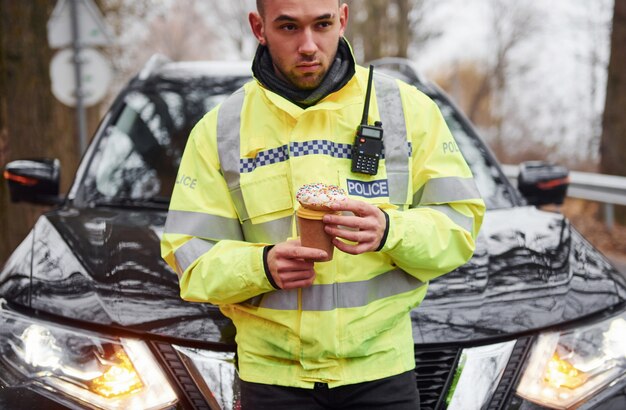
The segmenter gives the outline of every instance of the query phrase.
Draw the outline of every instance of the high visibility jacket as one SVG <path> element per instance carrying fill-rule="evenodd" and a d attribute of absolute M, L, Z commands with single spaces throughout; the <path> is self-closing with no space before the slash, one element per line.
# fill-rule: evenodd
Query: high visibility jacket
<path fill-rule="evenodd" d="M 331 387 L 378 379 L 414 369 L 412 327 L 409 313 L 425 296 L 429 281 L 465 263 L 473 253 L 474 241 L 482 221 L 484 206 L 462 154 L 449 148 L 454 141 L 435 103 L 415 88 L 382 74 L 376 74 L 370 107 L 369 124 L 382 120 L 384 132 L 384 152 L 376 176 L 351 172 L 351 149 L 363 111 L 368 71 L 360 66 L 345 87 L 305 110 L 252 80 L 203 118 L 192 131 L 182 159 L 162 240 L 162 256 L 180 275 L 180 294 L 184 300 L 217 304 L 236 326 L 240 378 L 252 382 L 311 388 L 315 382 L 326 382 Z M 380 206 L 389 216 L 388 236 L 380 251 L 351 256 L 336 249 L 333 261 L 315 264 L 316 277 L 313 286 L 289 291 L 275 289 L 266 276 L 263 259 L 263 247 L 297 237 L 295 192 L 301 185 L 319 182 L 342 186 L 350 197 Z"/>

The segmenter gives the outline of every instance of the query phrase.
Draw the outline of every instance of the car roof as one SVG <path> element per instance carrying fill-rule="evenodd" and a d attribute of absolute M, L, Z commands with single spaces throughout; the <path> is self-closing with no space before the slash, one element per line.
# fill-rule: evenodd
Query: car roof
<path fill-rule="evenodd" d="M 174 62 L 162 55 L 157 54 L 151 57 L 136 77 L 140 80 L 145 80 L 152 77 L 172 78 L 204 76 L 213 77 L 252 77 L 251 65 L 251 61 L 188 61 Z"/>

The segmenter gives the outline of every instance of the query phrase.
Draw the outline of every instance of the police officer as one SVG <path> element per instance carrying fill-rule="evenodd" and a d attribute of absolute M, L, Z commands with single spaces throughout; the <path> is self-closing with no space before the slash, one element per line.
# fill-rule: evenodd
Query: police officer
<path fill-rule="evenodd" d="M 257 12 L 250 13 L 249 22 L 259 45 L 252 66 L 255 78 L 200 120 L 191 134 L 178 172 L 195 183 L 175 185 L 162 243 L 162 256 L 179 273 L 181 297 L 188 301 L 215 303 L 235 323 L 243 409 L 414 409 L 420 406 L 415 382 L 412 329 L 409 312 L 425 298 L 428 281 L 458 267 L 471 257 L 485 208 L 461 153 L 443 148 L 455 143 L 435 103 L 411 86 L 376 73 L 367 122 L 383 121 L 384 149 L 375 175 L 351 171 L 352 147 L 364 105 L 369 71 L 356 65 L 350 48 L 343 36 L 348 19 L 348 7 L 335 0 L 257 0 Z M 325 251 L 300 246 L 294 216 L 296 191 L 301 185 L 318 182 L 339 185 L 347 191 L 350 199 L 335 209 L 342 214 L 324 216 L 325 231 L 334 237 L 335 257 L 327 263 Z"/>

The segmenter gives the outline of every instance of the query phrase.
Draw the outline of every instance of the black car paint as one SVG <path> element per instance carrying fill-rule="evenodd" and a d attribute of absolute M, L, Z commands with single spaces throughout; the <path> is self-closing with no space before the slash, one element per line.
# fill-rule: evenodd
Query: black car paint
<path fill-rule="evenodd" d="M 25 244 L 33 243 L 33 255 L 30 246 L 19 247 L 3 271 L 0 291 L 7 299 L 65 318 L 197 342 L 234 344 L 232 324 L 212 305 L 180 300 L 177 276 L 159 256 L 159 237 L 165 221 L 166 212 L 150 210 L 124 210 L 108 208 L 80 209 L 67 207 L 42 216 Z M 558 325 L 617 306 L 626 301 L 626 287 L 623 279 L 606 260 L 559 214 L 540 211 L 530 206 L 490 211 L 487 215 L 473 257 L 468 264 L 430 283 L 428 296 L 421 306 L 412 312 L 415 342 L 420 344 L 453 343 L 513 335 Z M 32 276 L 28 262 L 32 258 Z"/>

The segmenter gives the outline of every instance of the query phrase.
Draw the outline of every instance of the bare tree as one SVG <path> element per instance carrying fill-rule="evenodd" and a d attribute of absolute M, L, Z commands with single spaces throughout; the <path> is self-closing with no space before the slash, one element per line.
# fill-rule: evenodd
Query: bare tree
<path fill-rule="evenodd" d="M 626 117 L 623 112 L 626 105 L 626 1 L 616 0 L 614 4 L 611 40 L 611 53 L 609 61 L 605 105 L 602 123 L 602 132 L 600 150 L 601 159 L 600 166 L 601 173 L 626 176 Z M 626 223 L 626 209 L 622 208 L 617 210 L 616 217 L 622 223 Z"/>
<path fill-rule="evenodd" d="M 198 5 L 203 2 L 196 0 L 178 0 L 149 22 L 146 35 L 142 41 L 138 42 L 137 52 L 141 61 L 145 61 L 151 54 L 160 53 L 175 61 L 209 59 L 214 57 L 215 31 L 208 26 L 199 11 Z"/>
<path fill-rule="evenodd" d="M 427 4 L 427 0 L 345 0 L 349 7 L 350 13 L 348 28 L 346 35 L 354 47 L 357 60 L 368 61 L 386 56 L 411 57 L 411 51 L 417 49 L 431 39 L 439 35 L 440 31 L 431 28 L 426 24 Z"/>
<path fill-rule="evenodd" d="M 207 16 L 207 21 L 214 30 L 224 51 L 239 58 L 251 59 L 254 53 L 257 43 L 252 34 L 249 26 L 248 17 L 248 13 L 256 9 L 255 0 L 231 0 L 229 1 L 221 1 L 212 3 L 208 2 L 202 2 L 199 9 L 203 16 Z"/>
<path fill-rule="evenodd" d="M 160 53 L 173 60 L 193 60 L 214 58 L 217 54 L 217 45 L 220 40 L 216 38 L 216 29 L 211 28 L 203 13 L 208 2 L 199 0 L 97 0 L 107 22 L 114 32 L 115 42 L 104 50 L 109 57 L 113 67 L 115 76 L 108 98 L 110 102 L 128 80 L 135 75 L 153 54 Z"/>
<path fill-rule="evenodd" d="M 467 113 L 470 120 L 477 121 L 487 101 L 490 110 L 489 119 L 492 124 L 489 128 L 492 141 L 492 147 L 502 160 L 506 160 L 506 152 L 503 132 L 507 121 L 513 121 L 517 113 L 507 108 L 512 105 L 507 103 L 507 94 L 509 83 L 511 79 L 524 73 L 527 68 L 525 64 L 515 60 L 515 54 L 520 47 L 532 39 L 533 35 L 540 29 L 538 14 L 528 3 L 503 0 L 490 0 L 490 32 L 489 37 L 491 46 L 489 54 L 490 58 L 485 62 L 482 74 L 478 73 L 478 85 L 474 87 L 472 95 L 467 98 Z"/>
<path fill-rule="evenodd" d="M 135 72 L 137 68 L 137 64 L 134 58 L 137 38 L 139 34 L 145 31 L 145 22 L 151 19 L 153 13 L 157 13 L 165 7 L 158 2 L 147 0 L 96 0 L 98 6 L 102 12 L 108 25 L 112 29 L 115 40 L 114 43 L 107 47 L 104 51 L 110 57 L 110 61 L 116 74 L 114 83 L 118 88 L 120 84 L 125 83 L 131 73 Z M 116 87 L 113 87 L 112 92 L 117 91 Z"/>
<path fill-rule="evenodd" d="M 601 79 L 608 69 L 608 61 L 602 52 L 605 34 L 610 28 L 610 21 L 605 22 L 603 19 L 598 17 L 599 11 L 597 5 L 586 2 L 585 17 L 582 23 L 590 40 L 589 45 L 586 50 L 586 55 L 582 56 L 582 63 L 588 68 L 589 80 L 588 123 L 587 129 L 580 127 L 582 134 L 579 134 L 579 142 L 586 147 L 589 157 L 595 157 L 599 152 L 599 142 L 602 132 L 602 108 L 598 103 L 602 95 L 601 85 L 603 85 Z"/>

